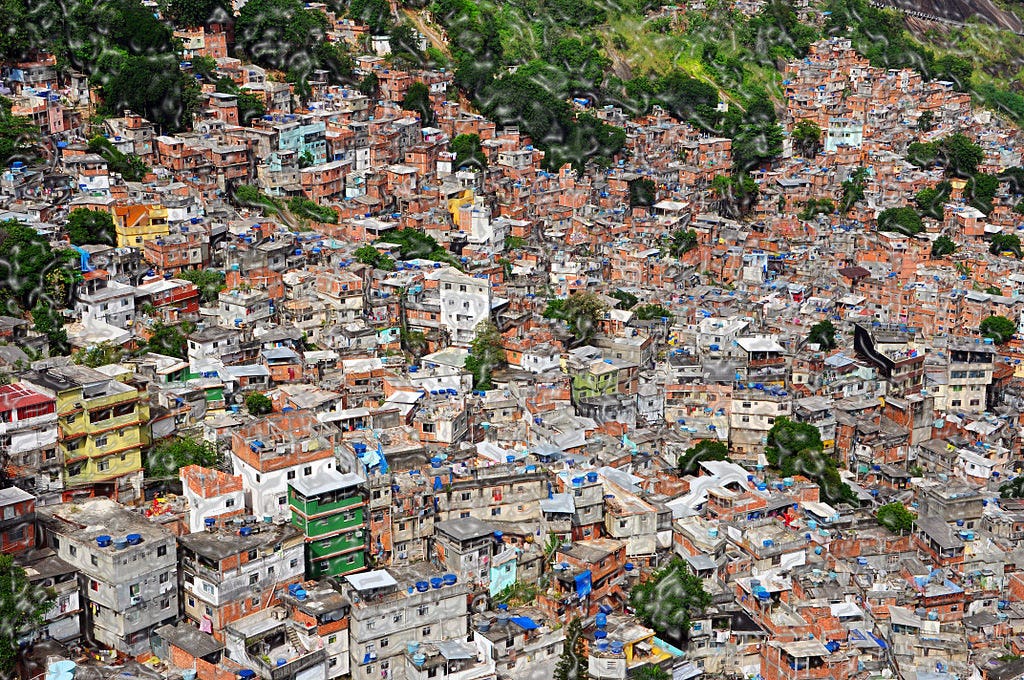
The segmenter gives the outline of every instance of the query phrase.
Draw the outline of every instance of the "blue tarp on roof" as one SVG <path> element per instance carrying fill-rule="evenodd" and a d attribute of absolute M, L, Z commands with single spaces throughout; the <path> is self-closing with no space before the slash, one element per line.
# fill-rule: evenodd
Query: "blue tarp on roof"
<path fill-rule="evenodd" d="M 588 570 L 575 577 L 575 581 L 577 594 L 581 599 L 589 595 L 592 590 L 592 575 L 590 570 Z"/>
<path fill-rule="evenodd" d="M 887 649 L 887 643 L 882 639 L 876 636 L 869 631 L 868 634 L 878 645 L 882 649 Z"/>
<path fill-rule="evenodd" d="M 522 616 L 510 617 L 509 620 L 527 631 L 539 628 L 539 625 L 535 621 L 528 617 Z"/>

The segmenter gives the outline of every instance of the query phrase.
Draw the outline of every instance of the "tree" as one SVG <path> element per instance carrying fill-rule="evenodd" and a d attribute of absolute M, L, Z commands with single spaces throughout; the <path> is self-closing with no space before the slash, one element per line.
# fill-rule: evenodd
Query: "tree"
<path fill-rule="evenodd" d="M 846 180 L 842 182 L 842 189 L 841 212 L 845 214 L 852 208 L 854 204 L 863 199 L 868 175 L 868 169 L 859 167 L 850 174 Z"/>
<path fill-rule="evenodd" d="M 566 629 L 562 652 L 554 670 L 553 676 L 554 680 L 585 680 L 588 676 L 588 663 L 580 619 L 578 617 L 571 620 Z"/>
<path fill-rule="evenodd" d="M 649 580 L 634 586 L 630 593 L 630 604 L 642 622 L 653 629 L 663 638 L 685 641 L 690 627 L 691 618 L 702 613 L 711 604 L 711 596 L 704 589 L 702 580 L 688 569 L 687 563 L 675 557 L 666 567 L 658 572 Z"/>
<path fill-rule="evenodd" d="M 776 419 L 768 434 L 765 454 L 769 464 L 778 470 L 781 476 L 803 475 L 818 484 L 823 497 L 832 502 L 857 502 L 857 497 L 839 475 L 835 461 L 825 454 L 819 431 L 813 424 L 795 422 L 784 416 Z"/>
<path fill-rule="evenodd" d="M 917 122 L 917 127 L 919 131 L 926 132 L 931 130 L 934 125 L 934 115 L 932 111 L 926 110 L 921 113 Z"/>
<path fill-rule="evenodd" d="M 187 337 L 178 326 L 165 324 L 158 321 L 151 327 L 151 334 L 147 342 L 148 351 L 182 359 L 187 359 L 188 355 L 187 348 Z"/>
<path fill-rule="evenodd" d="M 323 66 L 324 57 L 330 55 L 317 49 L 321 43 L 327 42 L 328 20 L 324 12 L 306 8 L 301 0 L 248 0 L 239 12 L 235 27 L 236 44 L 242 56 L 259 65 L 291 73 L 293 81 L 306 80 L 312 71 Z"/>
<path fill-rule="evenodd" d="M 979 326 L 979 331 L 984 337 L 992 339 L 995 344 L 1004 344 L 1010 341 L 1013 337 L 1017 329 L 1015 323 L 1011 320 L 1003 316 L 989 316 L 982 321 Z"/>
<path fill-rule="evenodd" d="M 712 180 L 711 189 L 718 201 L 718 210 L 722 214 L 734 217 L 740 217 L 747 214 L 753 207 L 756 202 L 759 192 L 756 182 L 749 174 L 740 173 L 733 176 L 717 175 Z"/>
<path fill-rule="evenodd" d="M 389 45 L 391 49 L 392 59 L 402 59 L 417 64 L 422 61 L 419 45 L 419 34 L 409 23 L 401 23 L 391 28 L 389 32 Z"/>
<path fill-rule="evenodd" d="M 671 320 L 675 317 L 668 309 L 661 305 L 656 303 L 648 303 L 635 308 L 634 315 L 637 320 L 644 321 L 659 319 L 667 319 Z"/>
<path fill-rule="evenodd" d="M 973 64 L 968 58 L 952 55 L 945 55 L 935 60 L 933 70 L 933 79 L 952 81 L 956 89 L 962 92 L 970 90 L 970 82 L 973 72 Z"/>
<path fill-rule="evenodd" d="M 927 187 L 919 191 L 915 196 L 915 201 L 917 208 L 923 216 L 927 216 L 936 219 L 941 219 L 943 216 L 944 206 L 951 192 L 951 184 L 945 180 L 934 187 Z"/>
<path fill-rule="evenodd" d="M 931 253 L 932 258 L 937 259 L 955 252 L 957 245 L 952 239 L 945 235 L 940 235 L 933 243 Z"/>
<path fill-rule="evenodd" d="M 12 114 L 12 103 L 8 98 L 0 97 L 0 165 L 7 167 L 14 161 L 27 161 L 32 158 L 35 141 L 39 134 L 39 128 L 31 123 L 28 119 Z M 1 41 L 4 36 L 0 36 Z"/>
<path fill-rule="evenodd" d="M 372 99 L 376 99 L 379 89 L 379 78 L 375 73 L 371 72 L 366 74 L 358 83 L 357 88 L 360 92 L 362 94 Z"/>
<path fill-rule="evenodd" d="M 693 230 L 678 229 L 672 233 L 669 248 L 669 253 L 674 257 L 678 257 L 698 246 L 698 234 Z"/>
<path fill-rule="evenodd" d="M 969 179 L 968 189 L 971 205 L 981 211 L 987 214 L 991 212 L 993 208 L 993 200 L 999 188 L 999 176 L 982 173 L 976 173 Z"/>
<path fill-rule="evenodd" d="M 717 440 L 705 439 L 698 442 L 693 446 L 684 451 L 677 461 L 677 465 L 680 475 L 693 475 L 699 471 L 699 463 L 705 461 L 722 461 L 729 460 L 727 445 Z"/>
<path fill-rule="evenodd" d="M 96 244 L 107 245 L 116 245 L 116 234 L 113 219 L 109 212 L 78 208 L 72 211 L 69 216 L 66 227 L 71 242 L 76 245 Z"/>
<path fill-rule="evenodd" d="M 124 355 L 124 350 L 108 341 L 104 341 L 100 343 L 78 351 L 72 356 L 74 363 L 84 365 L 91 368 L 119 363 Z"/>
<path fill-rule="evenodd" d="M 660 666 L 648 663 L 635 670 L 631 676 L 633 680 L 671 680 L 672 676 Z"/>
<path fill-rule="evenodd" d="M 50 356 L 62 356 L 68 354 L 70 347 L 62 316 L 59 311 L 51 305 L 40 301 L 32 310 L 32 315 L 35 331 L 47 336 Z"/>
<path fill-rule="evenodd" d="M 465 361 L 465 368 L 473 374 L 474 384 L 475 389 L 488 390 L 493 388 L 492 375 L 494 371 L 506 365 L 506 358 L 501 335 L 495 324 L 488 319 L 479 323 L 475 330 L 475 336 L 470 348 L 470 352 Z"/>
<path fill-rule="evenodd" d="M 916 514 L 906 508 L 905 504 L 898 502 L 894 502 L 881 506 L 876 513 L 876 518 L 879 524 L 894 533 L 901 535 L 912 530 L 916 518 Z"/>
<path fill-rule="evenodd" d="M 924 230 L 922 219 L 913 208 L 904 206 L 895 208 L 888 208 L 877 216 L 877 230 L 900 233 L 912 236 Z"/>
<path fill-rule="evenodd" d="M 273 409 L 273 404 L 270 398 L 259 392 L 253 392 L 245 397 L 245 405 L 248 412 L 252 415 L 258 416 L 270 413 Z"/>
<path fill-rule="evenodd" d="M 386 34 L 393 22 L 389 0 L 350 0 L 348 16 L 368 25 L 370 32 L 376 35 Z"/>
<path fill-rule="evenodd" d="M 150 169 L 140 157 L 133 154 L 125 154 L 121 152 L 105 137 L 98 135 L 90 139 L 88 143 L 88 148 L 91 153 L 95 153 L 107 160 L 109 172 L 120 174 L 126 182 L 139 182 L 149 173 Z"/>
<path fill-rule="evenodd" d="M 833 349 L 837 346 L 836 337 L 836 330 L 830 319 L 825 319 L 813 325 L 809 331 L 806 342 L 813 344 L 818 344 L 822 349 L 827 351 Z"/>
<path fill-rule="evenodd" d="M 733 163 L 735 168 L 740 171 L 752 170 L 761 164 L 778 156 L 782 152 L 783 138 L 783 131 L 778 124 L 772 122 L 747 125 L 742 126 L 738 134 L 734 137 L 732 147 Z"/>
<path fill-rule="evenodd" d="M 558 301 L 562 304 L 556 306 L 550 304 L 544 315 L 549 318 L 559 318 L 567 324 L 570 332 L 579 342 L 587 342 L 597 334 L 600 322 L 603 320 L 607 307 L 593 292 L 586 291 L 572 293 L 568 298 Z"/>
<path fill-rule="evenodd" d="M 629 202 L 631 207 L 646 206 L 652 206 L 656 197 L 656 186 L 654 181 L 649 178 L 641 178 L 629 183 Z"/>
<path fill-rule="evenodd" d="M 420 120 L 423 125 L 429 125 L 433 123 L 434 118 L 434 114 L 431 103 L 429 87 L 422 82 L 416 81 L 410 85 L 402 102 L 402 108 L 406 110 L 412 111 L 420 114 Z"/>
<path fill-rule="evenodd" d="M 148 451 L 145 462 L 146 477 L 167 478 L 175 478 L 180 468 L 190 465 L 198 465 L 204 467 L 213 467 L 219 464 L 220 456 L 215 445 L 206 441 L 197 441 L 188 437 L 174 437 L 158 442 Z"/>
<path fill-rule="evenodd" d="M 377 268 L 390 271 L 394 269 L 394 261 L 388 256 L 382 253 L 372 245 L 367 244 L 355 250 L 353 254 L 358 262 Z"/>
<path fill-rule="evenodd" d="M 452 141 L 450 145 L 450 151 L 456 154 L 454 164 L 455 170 L 470 167 L 482 169 L 488 166 L 487 158 L 482 149 L 481 140 L 478 134 L 459 134 Z"/>
<path fill-rule="evenodd" d="M 241 90 L 229 77 L 221 77 L 216 82 L 216 92 L 235 95 L 237 103 L 239 121 L 243 126 L 248 124 L 253 120 L 260 118 L 266 114 L 266 109 L 264 101 L 261 97 L 249 92 Z"/>
<path fill-rule="evenodd" d="M 1020 258 L 1022 254 L 1020 239 L 1016 234 L 1009 234 L 997 233 L 990 239 L 990 253 L 995 254 L 1000 254 L 1005 252 L 1009 252 Z"/>
<path fill-rule="evenodd" d="M 202 26 L 211 21 L 226 21 L 231 17 L 230 2 L 225 3 L 224 0 L 168 0 L 166 6 L 168 15 L 174 20 L 177 25 L 185 27 L 195 27 Z"/>
<path fill-rule="evenodd" d="M 17 640 L 43 625 L 45 615 L 55 604 L 54 592 L 30 581 L 25 570 L 15 564 L 13 555 L 3 553 L 0 557 L 0 618 L 4 623 L 4 634 L 0 636 L 0 675 L 7 677 L 14 671 L 19 653 Z"/>
<path fill-rule="evenodd" d="M 964 178 L 969 178 L 976 174 L 977 167 L 984 158 L 984 153 L 981 147 L 976 144 L 968 137 L 960 132 L 941 139 L 939 145 L 939 152 L 946 164 L 946 174 Z"/>
<path fill-rule="evenodd" d="M 619 301 L 615 306 L 616 309 L 624 310 L 628 310 L 634 307 L 638 302 L 638 297 L 630 293 L 621 289 L 617 289 L 609 295 Z"/>
<path fill-rule="evenodd" d="M 202 301 L 209 304 L 217 301 L 219 297 L 219 293 L 225 289 L 225 275 L 220 271 L 213 269 L 190 269 L 181 271 L 178 275 L 178 278 L 191 282 L 198 288 L 200 295 Z"/>
<path fill-rule="evenodd" d="M 37 302 L 47 297 L 47 277 L 56 270 L 68 265 L 53 252 L 47 240 L 33 229 L 15 220 L 0 221 L 0 250 L 4 255 L 0 260 L 0 279 L 3 283 L 0 289 L 23 309 L 33 308 Z M 55 303 L 55 300 L 46 300 L 47 304 Z"/>
<path fill-rule="evenodd" d="M 821 142 L 822 132 L 819 126 L 813 122 L 808 120 L 802 120 L 796 124 L 792 133 L 792 140 L 794 148 L 800 155 L 806 158 L 812 158 L 817 155 L 821 147 Z"/>

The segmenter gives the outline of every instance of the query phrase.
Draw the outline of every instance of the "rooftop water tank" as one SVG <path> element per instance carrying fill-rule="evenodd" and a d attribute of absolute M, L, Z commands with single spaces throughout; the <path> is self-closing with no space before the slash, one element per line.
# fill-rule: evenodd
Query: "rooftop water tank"
<path fill-rule="evenodd" d="M 112 538 L 108 535 L 101 535 L 96 537 L 97 546 L 101 548 L 109 547 L 112 542 Z"/>

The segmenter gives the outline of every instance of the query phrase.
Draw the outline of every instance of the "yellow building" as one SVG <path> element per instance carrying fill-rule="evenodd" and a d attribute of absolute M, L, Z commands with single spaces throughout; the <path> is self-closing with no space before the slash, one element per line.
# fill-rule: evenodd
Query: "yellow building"
<path fill-rule="evenodd" d="M 131 205 L 129 206 L 118 206 L 113 209 L 113 217 L 117 238 L 117 247 L 132 247 L 141 248 L 144 242 L 169 236 L 168 215 L 168 209 L 160 205 Z"/>
<path fill-rule="evenodd" d="M 142 449 L 147 443 L 149 408 L 146 392 L 97 370 L 82 366 L 69 365 L 32 372 L 29 381 L 50 389 L 57 395 L 58 433 L 59 448 L 64 461 L 65 500 L 77 495 L 106 496 L 130 504 L 142 497 Z"/>
<path fill-rule="evenodd" d="M 461 206 L 468 205 L 472 206 L 474 201 L 474 194 L 472 190 L 466 189 L 455 197 L 448 200 L 448 211 L 452 216 L 454 223 L 462 229 L 465 229 L 469 226 L 460 224 L 461 218 Z"/>

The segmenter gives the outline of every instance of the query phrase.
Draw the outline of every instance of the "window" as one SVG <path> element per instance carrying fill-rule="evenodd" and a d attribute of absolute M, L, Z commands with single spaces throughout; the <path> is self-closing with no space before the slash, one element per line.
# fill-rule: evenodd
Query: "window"
<path fill-rule="evenodd" d="M 140 584 L 134 584 L 130 586 L 129 592 L 132 597 L 140 595 Z"/>
<path fill-rule="evenodd" d="M 98 566 L 98 559 L 96 555 L 90 555 L 90 561 L 93 566 Z M 11 534 L 11 532 L 9 532 L 9 537 L 14 538 Z"/>
<path fill-rule="evenodd" d="M 249 583 L 250 585 L 254 585 L 258 583 L 259 579 L 259 575 L 257 574 L 252 574 L 249 578 Z"/>
<path fill-rule="evenodd" d="M 431 629 L 428 625 L 427 627 L 422 628 L 421 633 L 424 636 L 429 636 L 431 633 Z"/>
<path fill-rule="evenodd" d="M 380 646 L 382 649 L 388 647 L 389 642 L 387 638 L 385 638 L 380 641 Z"/>
<path fill-rule="evenodd" d="M 167 552 L 167 547 L 164 545 L 162 545 L 157 547 L 157 549 L 156 553 L 158 557 L 166 556 Z"/>
<path fill-rule="evenodd" d="M 105 434 L 101 436 L 96 438 L 94 442 L 96 447 L 103 447 L 107 446 L 108 442 L 108 438 Z"/>
<path fill-rule="evenodd" d="M 169 573 L 164 572 L 166 573 L 162 573 L 159 577 L 159 583 L 165 583 L 168 581 L 169 577 Z"/>
<path fill-rule="evenodd" d="M 99 585 L 98 581 L 94 580 L 90 580 L 90 589 L 93 591 L 98 591 L 99 589 Z"/>
<path fill-rule="evenodd" d="M 491 511 L 491 516 L 499 516 L 501 513 L 501 509 L 500 507 L 498 508 L 492 508 Z"/>
<path fill-rule="evenodd" d="M 229 507 L 227 508 L 233 507 L 235 503 L 234 499 L 230 498 L 225 501 L 225 507 Z"/>
<path fill-rule="evenodd" d="M 287 496 L 283 495 L 278 498 L 278 504 L 281 505 L 286 505 L 287 503 Z"/>
<path fill-rule="evenodd" d="M 170 604 L 170 602 L 169 598 L 166 598 L 161 601 L 161 609 L 165 610 L 169 608 Z"/>
<path fill-rule="evenodd" d="M 260 598 L 258 597 L 252 597 L 250 600 L 250 605 L 253 607 L 258 607 L 260 604 Z"/>
<path fill-rule="evenodd" d="M 208 583 L 204 582 L 203 582 L 202 586 L 202 590 L 206 593 L 211 594 L 213 594 L 214 590 L 212 585 Z"/>
<path fill-rule="evenodd" d="M 435 433 L 435 425 L 432 423 L 423 423 L 422 428 L 424 433 Z"/>
<path fill-rule="evenodd" d="M 97 466 L 98 470 L 101 471 L 105 471 L 109 469 L 109 460 L 104 460 L 100 461 Z"/>
<path fill-rule="evenodd" d="M 310 476 L 312 473 L 312 468 L 311 466 L 307 466 L 303 468 L 303 472 L 304 476 Z"/>
<path fill-rule="evenodd" d="M 472 495 L 468 492 L 463 492 L 461 495 L 461 500 L 466 501 L 470 500 L 471 496 Z"/>
<path fill-rule="evenodd" d="M 69 553 L 72 557 L 77 555 L 77 547 L 73 545 L 69 545 Z"/>
<path fill-rule="evenodd" d="M 338 635 L 334 634 L 328 637 L 328 644 L 333 644 L 337 642 L 337 636 Z"/>
<path fill-rule="evenodd" d="M 257 557 L 257 550 L 255 549 L 250 549 L 247 553 L 247 559 L 251 561 L 251 560 L 255 560 Z"/>
<path fill-rule="evenodd" d="M 291 470 L 287 472 L 287 480 L 291 480 L 295 479 L 296 475 L 295 470 Z"/>
<path fill-rule="evenodd" d="M 297 568 L 298 564 L 298 560 L 296 559 L 291 559 L 289 565 L 290 568 Z"/>

